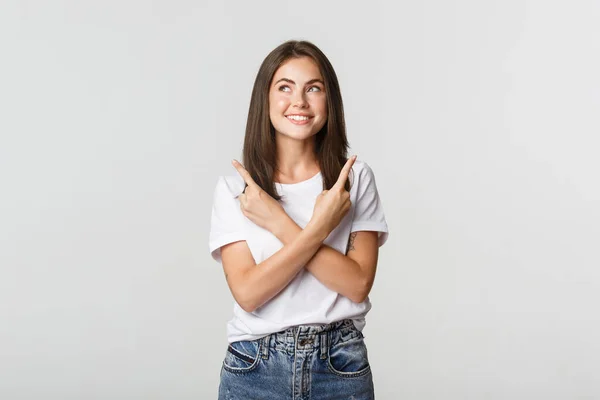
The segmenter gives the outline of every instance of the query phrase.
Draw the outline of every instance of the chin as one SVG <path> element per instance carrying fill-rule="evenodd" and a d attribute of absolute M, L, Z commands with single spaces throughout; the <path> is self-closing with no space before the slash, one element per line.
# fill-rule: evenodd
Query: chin
<path fill-rule="evenodd" d="M 284 120 L 277 120 L 277 124 L 272 124 L 276 132 L 284 136 L 297 140 L 303 140 L 308 139 L 317 134 L 322 128 L 326 124 L 321 124 L 322 121 L 316 121 L 319 126 L 317 126 L 313 123 L 305 125 L 295 125 L 289 122 L 287 118 L 283 117 Z"/>

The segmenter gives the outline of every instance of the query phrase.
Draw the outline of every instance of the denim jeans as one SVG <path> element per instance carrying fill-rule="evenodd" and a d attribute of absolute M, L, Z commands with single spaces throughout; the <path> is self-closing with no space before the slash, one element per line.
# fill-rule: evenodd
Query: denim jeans
<path fill-rule="evenodd" d="M 350 318 L 325 325 L 300 325 L 254 340 L 238 341 L 229 344 L 222 364 L 218 400 L 339 400 L 374 400 L 374 387 L 363 334 L 356 328 Z"/>

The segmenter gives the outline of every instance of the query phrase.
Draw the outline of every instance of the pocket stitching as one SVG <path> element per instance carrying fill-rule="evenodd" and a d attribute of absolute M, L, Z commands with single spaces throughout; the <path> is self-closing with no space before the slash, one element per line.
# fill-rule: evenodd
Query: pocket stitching
<path fill-rule="evenodd" d="M 247 367 L 233 367 L 226 364 L 225 359 L 223 361 L 223 368 L 229 372 L 236 373 L 240 374 L 250 372 L 256 368 L 258 364 L 261 357 L 260 356 L 262 349 L 262 341 L 259 341 L 258 344 L 257 353 L 256 357 L 251 365 Z M 238 353 L 242 354 L 234 348 L 232 346 L 231 349 L 235 350 Z M 247 362 L 249 362 L 242 357 L 239 358 Z M 236 358 L 238 356 L 232 352 L 232 353 Z M 229 346 L 228 349 L 229 352 Z"/>
<path fill-rule="evenodd" d="M 363 376 L 369 372 L 371 367 L 369 362 L 367 358 L 367 366 L 362 369 L 358 371 L 352 372 L 345 372 L 336 370 L 331 363 L 331 359 L 330 352 L 331 347 L 328 347 L 328 356 L 327 360 L 328 368 L 331 372 L 339 376 L 344 377 L 350 378 Z M 361 340 L 365 340 L 361 338 Z M 364 343 L 363 341 L 363 345 L 365 345 Z"/>
<path fill-rule="evenodd" d="M 252 357 L 237 350 L 233 347 L 234 346 L 229 345 L 227 350 L 235 356 L 249 363 L 250 364 L 252 364 L 256 361 Z"/>

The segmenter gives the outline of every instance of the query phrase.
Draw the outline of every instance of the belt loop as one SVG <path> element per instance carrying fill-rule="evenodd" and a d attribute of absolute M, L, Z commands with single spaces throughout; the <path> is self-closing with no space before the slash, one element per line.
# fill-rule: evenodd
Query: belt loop
<path fill-rule="evenodd" d="M 271 335 L 268 335 L 264 337 L 262 341 L 263 341 L 262 351 L 261 351 L 263 360 L 264 359 L 268 359 L 269 354 L 270 340 Z"/>
<path fill-rule="evenodd" d="M 320 349 L 320 359 L 326 359 L 328 354 L 328 331 L 325 331 L 321 333 L 320 344 L 321 344 Z"/>

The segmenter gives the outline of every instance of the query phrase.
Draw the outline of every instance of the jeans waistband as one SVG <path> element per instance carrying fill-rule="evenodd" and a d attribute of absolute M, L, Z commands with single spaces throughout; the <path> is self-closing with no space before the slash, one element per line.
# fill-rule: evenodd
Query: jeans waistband
<path fill-rule="evenodd" d="M 346 328 L 350 328 L 355 329 L 354 322 L 350 319 L 345 319 L 343 320 L 337 321 L 327 324 L 316 324 L 298 325 L 277 333 L 278 334 L 283 334 L 287 336 L 301 336 L 314 335 L 339 329 Z"/>
<path fill-rule="evenodd" d="M 321 358 L 325 357 L 328 344 L 331 341 L 337 341 L 344 337 L 353 337 L 361 334 L 357 329 L 351 319 L 346 319 L 326 324 L 309 324 L 297 325 L 281 331 L 273 333 L 262 338 L 262 346 L 263 358 L 268 358 L 268 349 L 271 347 L 285 351 L 292 352 L 298 350 L 302 350 L 321 349 Z"/>

